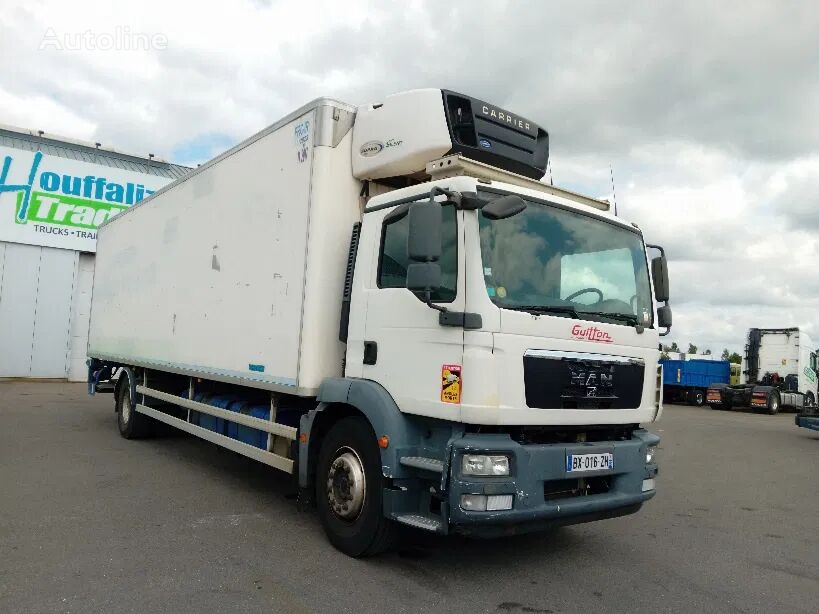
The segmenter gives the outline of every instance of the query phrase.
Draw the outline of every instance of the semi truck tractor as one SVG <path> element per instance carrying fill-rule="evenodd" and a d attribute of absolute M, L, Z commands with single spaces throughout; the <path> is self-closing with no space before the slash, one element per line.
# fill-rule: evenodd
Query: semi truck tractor
<path fill-rule="evenodd" d="M 542 183 L 548 156 L 548 133 L 530 120 L 486 102 L 445 90 L 425 89 L 388 96 L 380 103 L 357 107 L 327 98 L 313 101 L 104 224 L 99 230 L 89 346 L 89 389 L 113 393 L 119 431 L 126 440 L 149 436 L 161 422 L 293 475 L 300 509 L 315 508 L 330 542 L 349 556 L 368 556 L 389 547 L 398 527 L 492 537 L 631 514 L 655 495 L 657 436 L 645 429 L 660 417 L 663 397 L 658 338 L 671 327 L 667 266 L 663 249 L 647 246 L 639 226 L 611 214 L 608 203 Z"/>
<path fill-rule="evenodd" d="M 685 360 L 662 360 L 663 370 L 664 400 L 681 402 L 699 406 L 704 404 L 708 388 L 714 384 L 730 384 L 731 366 L 729 361 L 704 359 L 687 359 Z"/>
<path fill-rule="evenodd" d="M 809 335 L 796 327 L 790 328 L 771 329 L 753 328 L 749 330 L 741 367 L 741 382 L 735 385 L 713 384 L 707 390 L 707 402 L 714 409 L 748 408 L 765 410 L 771 414 L 776 414 L 782 408 L 800 409 L 815 406 L 817 397 L 817 354 Z"/>

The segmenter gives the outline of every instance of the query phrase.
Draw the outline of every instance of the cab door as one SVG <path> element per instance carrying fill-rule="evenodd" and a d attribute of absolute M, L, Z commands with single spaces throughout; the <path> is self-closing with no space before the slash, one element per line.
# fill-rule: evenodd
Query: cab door
<path fill-rule="evenodd" d="M 432 309 L 406 288 L 407 253 L 408 215 L 397 221 L 384 220 L 393 208 L 365 214 L 374 218 L 365 220 L 373 234 L 371 267 L 363 290 L 366 307 L 362 377 L 380 383 L 392 396 L 402 411 L 444 419 L 456 420 L 460 418 L 461 368 L 463 355 L 464 331 L 462 327 L 442 326 L 439 322 L 439 311 Z M 442 286 L 431 298 L 434 303 L 449 310 L 463 312 L 465 302 L 463 216 L 453 205 L 444 205 L 442 212 L 442 254 L 440 259 Z"/>

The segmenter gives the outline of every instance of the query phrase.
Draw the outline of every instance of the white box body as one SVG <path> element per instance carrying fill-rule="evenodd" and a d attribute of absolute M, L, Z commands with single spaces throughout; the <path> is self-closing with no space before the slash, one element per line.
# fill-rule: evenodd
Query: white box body
<path fill-rule="evenodd" d="M 302 108 L 101 227 L 99 231 L 89 344 L 91 357 L 303 395 L 314 395 L 323 378 L 341 375 L 344 347 L 338 338 L 341 299 L 351 228 L 360 218 L 358 196 L 361 184 L 352 177 L 350 160 L 354 107 L 323 99 Z"/>

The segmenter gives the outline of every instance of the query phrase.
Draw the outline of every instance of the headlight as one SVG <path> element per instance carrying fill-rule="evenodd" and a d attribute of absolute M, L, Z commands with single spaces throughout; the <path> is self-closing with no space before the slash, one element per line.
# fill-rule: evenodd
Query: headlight
<path fill-rule="evenodd" d="M 657 450 L 657 446 L 648 446 L 646 452 L 646 463 L 650 463 L 654 462 L 654 459 L 656 455 Z"/>
<path fill-rule="evenodd" d="M 508 457 L 503 455 L 475 455 L 467 454 L 462 457 L 462 475 L 481 476 L 510 476 L 510 465 Z"/>

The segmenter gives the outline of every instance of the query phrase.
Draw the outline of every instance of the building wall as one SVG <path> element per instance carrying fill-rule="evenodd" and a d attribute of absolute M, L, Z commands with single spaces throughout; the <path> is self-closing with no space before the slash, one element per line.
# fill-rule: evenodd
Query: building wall
<path fill-rule="evenodd" d="M 86 358 L 95 255 L 68 250 L 12 243 L 0 242 L 0 341 L 0 377 L 51 378 L 84 381 L 86 377 Z"/>
<path fill-rule="evenodd" d="M 77 276 L 79 253 L 75 251 L 13 243 L 1 242 L 0 248 L 0 337 L 3 346 L 0 352 L 0 377 L 66 378 L 68 371 L 69 337 L 75 281 Z"/>
<path fill-rule="evenodd" d="M 68 360 L 68 379 L 74 381 L 85 381 L 87 375 L 86 356 L 88 341 L 92 288 L 93 288 L 94 263 L 95 255 L 88 253 L 79 253 L 78 267 L 72 300 L 72 317 L 71 321 Z"/>
<path fill-rule="evenodd" d="M 49 378 L 83 381 L 86 376 L 86 360 L 97 229 L 102 222 L 128 208 L 175 179 L 181 177 L 190 169 L 156 160 L 142 158 L 104 149 L 98 144 L 84 144 L 60 139 L 40 133 L 0 126 L 0 377 Z"/>

